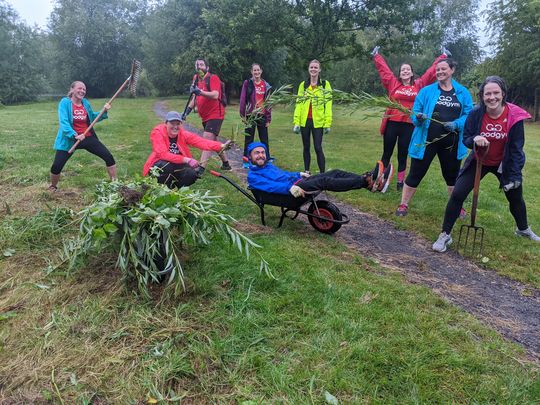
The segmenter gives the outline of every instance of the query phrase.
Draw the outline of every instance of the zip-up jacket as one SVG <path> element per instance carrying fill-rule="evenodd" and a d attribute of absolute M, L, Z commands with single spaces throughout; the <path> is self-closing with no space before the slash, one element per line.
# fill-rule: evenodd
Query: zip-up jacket
<path fill-rule="evenodd" d="M 256 102 L 256 97 L 255 86 L 252 78 L 251 78 L 244 81 L 242 87 L 240 97 L 240 105 L 239 109 L 241 117 L 245 117 L 251 114 L 255 108 Z M 262 79 L 265 85 L 265 89 L 264 100 L 266 101 L 270 93 L 270 89 L 273 87 L 269 83 Z M 264 107 L 264 114 L 267 123 L 271 123 L 271 108 Z M 251 90 L 249 100 L 248 97 L 248 89 Z"/>
<path fill-rule="evenodd" d="M 180 154 L 174 154 L 169 151 L 170 143 L 170 139 L 167 133 L 167 129 L 166 124 L 162 123 L 153 128 L 150 135 L 150 139 L 152 144 L 152 151 L 143 167 L 143 176 L 147 175 L 151 167 L 159 160 L 163 160 L 179 164 L 185 163 L 186 158 L 191 158 L 192 156 L 188 144 L 202 150 L 220 152 L 222 145 L 220 142 L 209 140 L 181 128 L 178 135 L 177 144 Z"/>
<path fill-rule="evenodd" d="M 275 166 L 271 163 L 266 162 L 264 166 L 258 166 L 250 163 L 250 169 L 247 177 L 248 185 L 250 188 L 272 193 L 288 195 L 290 189 L 301 177 L 300 172 L 287 172 Z M 264 147 L 268 156 L 268 151 L 265 145 L 260 142 L 253 142 L 248 147 L 248 155 L 250 155 L 252 150 L 257 147 Z"/>
<path fill-rule="evenodd" d="M 313 90 L 310 86 L 310 79 L 299 84 L 297 95 L 305 100 L 301 101 L 297 100 L 294 113 L 294 125 L 305 127 L 308 115 L 310 103 L 312 104 L 312 114 L 313 124 L 315 128 L 330 128 L 332 124 L 332 89 L 329 81 L 325 80 L 324 83 L 324 92 L 322 88 L 323 83 L 320 79 L 317 87 Z"/>
<path fill-rule="evenodd" d="M 58 105 L 59 128 L 57 134 L 53 148 L 57 150 L 69 151 L 75 142 L 75 137 L 77 134 L 73 127 L 73 119 L 72 100 L 68 97 L 63 97 Z M 86 98 L 82 98 L 82 103 L 87 113 L 87 120 L 88 126 L 99 114 L 99 112 L 94 112 L 89 102 Z M 106 110 L 99 120 L 100 121 L 109 118 Z M 90 132 L 95 135 L 93 128 Z"/>
<path fill-rule="evenodd" d="M 498 169 L 498 171 L 501 175 L 500 185 L 502 186 L 511 182 L 517 181 L 522 182 L 522 170 L 525 164 L 524 141 L 524 120 L 531 118 L 530 114 L 518 106 L 507 102 L 508 110 L 508 123 L 507 121 L 508 138 L 504 148 L 503 157 Z M 469 115 L 465 123 L 463 141 L 466 147 L 473 149 L 474 143 L 474 137 L 480 135 L 482 122 L 486 109 L 482 106 L 477 106 Z M 472 150 L 463 166 L 462 171 L 469 166 L 474 159 L 474 153 Z"/>
<path fill-rule="evenodd" d="M 420 90 L 427 85 L 433 83 L 436 79 L 436 66 L 439 61 L 447 57 L 444 53 L 436 58 L 432 65 L 428 68 L 422 76 L 414 80 L 412 85 L 404 85 L 394 74 L 381 55 L 377 54 L 373 59 L 376 68 L 378 72 L 383 86 L 386 90 L 390 99 L 397 102 L 410 110 L 413 105 L 415 98 Z M 405 122 L 411 123 L 409 115 L 396 109 L 387 108 L 381 123 L 380 130 L 381 135 L 384 135 L 386 127 L 388 121 Z"/>
<path fill-rule="evenodd" d="M 418 159 L 423 159 L 425 150 L 429 126 L 431 122 L 429 118 L 420 122 L 416 117 L 417 113 L 424 113 L 431 119 L 437 101 L 440 95 L 440 91 L 438 81 L 420 90 L 415 100 L 411 117 L 412 121 L 415 126 L 409 148 L 409 156 Z M 458 161 L 462 159 L 467 155 L 467 149 L 463 143 L 463 132 L 465 121 L 473 106 L 472 98 L 468 90 L 463 86 L 454 80 L 452 80 L 452 85 L 455 91 L 456 96 L 461 105 L 461 113 L 459 118 L 453 121 L 456 126 L 459 133 L 457 156 Z"/>

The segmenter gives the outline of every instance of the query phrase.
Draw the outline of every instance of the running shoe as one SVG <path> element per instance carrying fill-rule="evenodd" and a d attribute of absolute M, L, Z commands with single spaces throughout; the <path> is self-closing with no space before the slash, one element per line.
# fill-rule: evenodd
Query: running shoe
<path fill-rule="evenodd" d="M 249 169 L 249 163 L 247 162 L 243 162 L 243 168 L 245 169 Z"/>
<path fill-rule="evenodd" d="M 379 182 L 378 191 L 382 193 L 386 192 L 393 177 L 394 173 L 394 168 L 392 164 L 390 163 L 384 170 Z"/>
<path fill-rule="evenodd" d="M 516 235 L 519 236 L 527 238 L 537 242 L 540 242 L 540 237 L 533 232 L 529 226 L 527 229 L 523 230 L 516 229 L 515 232 Z"/>
<path fill-rule="evenodd" d="M 407 215 L 408 213 L 408 205 L 406 204 L 400 204 L 395 213 L 395 215 L 399 217 L 403 217 Z"/>
<path fill-rule="evenodd" d="M 203 166 L 199 166 L 199 167 L 196 168 L 198 169 L 195 169 L 197 177 L 201 178 L 204 175 L 205 169 Z"/>
<path fill-rule="evenodd" d="M 432 248 L 434 251 L 441 252 L 441 253 L 446 251 L 448 246 L 453 242 L 453 241 L 450 235 L 443 231 L 444 232 L 441 232 L 436 242 L 433 243 Z"/>
<path fill-rule="evenodd" d="M 222 163 L 221 170 L 224 170 L 228 171 L 232 170 L 232 168 L 229 163 L 230 162 L 226 161 Z"/>
<path fill-rule="evenodd" d="M 383 162 L 379 160 L 376 164 L 373 170 L 368 172 L 364 173 L 364 175 L 368 184 L 366 188 L 372 192 L 377 192 L 380 184 L 380 180 L 383 176 L 384 170 Z"/>

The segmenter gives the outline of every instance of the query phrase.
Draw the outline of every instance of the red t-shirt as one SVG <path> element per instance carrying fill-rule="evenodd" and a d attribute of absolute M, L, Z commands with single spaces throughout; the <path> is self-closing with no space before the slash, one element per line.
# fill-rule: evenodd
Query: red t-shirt
<path fill-rule="evenodd" d="M 262 81 L 258 84 L 254 82 L 255 89 L 256 107 L 257 108 L 261 107 L 264 101 L 265 90 L 265 82 L 261 80 Z"/>
<path fill-rule="evenodd" d="M 73 128 L 79 135 L 85 132 L 88 127 L 88 114 L 83 105 L 78 106 L 73 103 L 72 104 L 73 124 Z M 87 135 L 91 135 L 90 133 Z"/>
<path fill-rule="evenodd" d="M 484 114 L 480 131 L 480 135 L 486 138 L 490 143 L 488 153 L 484 160 L 483 164 L 486 166 L 497 166 L 502 162 L 505 145 L 508 140 L 508 107 L 505 106 L 502 114 L 497 119 L 490 118 L 487 114 Z"/>
<path fill-rule="evenodd" d="M 225 109 L 219 100 L 220 97 L 216 99 L 211 99 L 201 95 L 196 97 L 196 102 L 198 113 L 204 123 L 205 121 L 216 119 L 224 119 Z M 212 74 L 210 78 L 210 90 L 207 89 L 206 83 L 206 79 L 204 78 L 197 81 L 197 87 L 204 91 L 217 91 L 221 97 L 221 83 L 218 76 Z"/>

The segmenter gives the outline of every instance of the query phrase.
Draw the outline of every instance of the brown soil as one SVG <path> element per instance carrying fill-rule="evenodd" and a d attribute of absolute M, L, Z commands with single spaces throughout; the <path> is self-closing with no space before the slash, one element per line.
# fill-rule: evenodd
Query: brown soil
<path fill-rule="evenodd" d="M 362 212 L 355 208 L 326 196 L 336 204 L 340 210 L 349 216 L 351 222 L 345 225 L 335 234 L 336 238 L 363 256 L 377 260 L 381 266 L 399 271 L 409 282 L 426 286 L 445 299 L 461 308 L 500 333 L 504 337 L 518 343 L 523 346 L 532 360 L 540 362 L 540 291 L 534 288 L 481 268 L 452 250 L 442 254 L 431 251 L 431 242 L 412 233 L 396 229 L 394 225 L 373 215 Z M 236 147 L 228 152 L 233 170 L 245 181 L 246 171 L 242 169 L 241 159 L 242 151 Z M 167 105 L 163 102 L 155 105 L 154 110 L 158 116 L 165 117 Z M 190 126 L 191 131 L 202 132 Z"/>

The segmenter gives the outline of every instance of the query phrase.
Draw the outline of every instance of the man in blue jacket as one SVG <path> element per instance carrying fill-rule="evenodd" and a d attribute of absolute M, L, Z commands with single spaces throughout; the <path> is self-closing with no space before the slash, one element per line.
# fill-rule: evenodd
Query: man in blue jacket
<path fill-rule="evenodd" d="M 317 193 L 323 190 L 341 192 L 356 189 L 366 188 L 373 192 L 386 192 L 394 171 L 392 164 L 384 168 L 382 162 L 378 161 L 374 169 L 361 175 L 339 170 L 333 170 L 311 176 L 308 172 L 287 172 L 268 162 L 266 145 L 260 142 L 254 142 L 249 145 L 247 150 L 250 161 L 250 170 L 247 177 L 249 187 L 255 189 L 267 192 L 286 195 L 290 193 L 295 197 L 303 197 L 307 194 Z"/>

